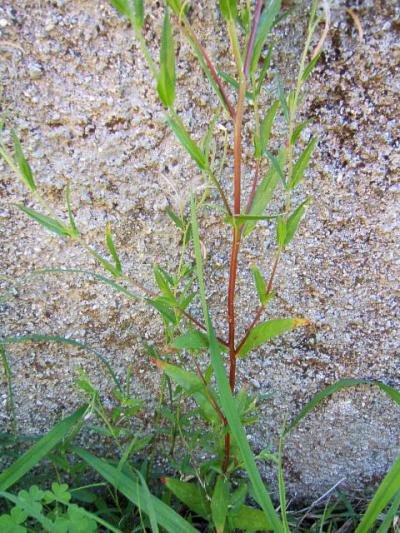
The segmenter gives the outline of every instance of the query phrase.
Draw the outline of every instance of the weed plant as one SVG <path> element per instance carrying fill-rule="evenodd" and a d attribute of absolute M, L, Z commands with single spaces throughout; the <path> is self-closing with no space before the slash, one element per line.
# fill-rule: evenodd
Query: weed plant
<path fill-rule="evenodd" d="M 318 139 L 307 134 L 310 121 L 298 119 L 306 84 L 321 54 L 329 25 L 329 4 L 313 0 L 309 6 L 309 21 L 295 79 L 286 89 L 270 67 L 275 47 L 269 32 L 289 13 L 282 13 L 280 0 L 245 2 L 219 0 L 219 7 L 235 69 L 227 73 L 215 67 L 189 22 L 190 2 L 166 0 L 158 63 L 153 57 L 144 37 L 146 11 L 143 0 L 110 0 L 119 13 L 128 19 L 150 72 L 167 122 L 182 150 L 188 153 L 205 185 L 201 193 L 192 193 L 189 206 L 166 210 L 171 226 L 181 235 L 182 251 L 174 272 L 153 266 L 158 292 L 151 291 L 125 273 L 109 225 L 105 230 L 106 254 L 99 254 L 77 227 L 67 182 L 65 217 L 56 213 L 41 193 L 17 135 L 12 131 L 14 156 L 3 142 L 0 154 L 26 186 L 36 206 L 17 205 L 35 223 L 65 239 L 76 241 L 103 267 L 107 274 L 85 273 L 131 299 L 142 298 L 159 313 L 163 321 L 165 353 L 158 353 L 154 346 L 145 345 L 152 361 L 162 372 L 159 400 L 151 435 L 133 430 L 131 422 L 145 406 L 130 393 L 130 377 L 123 385 L 100 354 L 83 343 L 57 336 L 33 335 L 1 338 L 0 351 L 9 387 L 9 404 L 13 407 L 11 374 L 6 349 L 15 342 L 57 342 L 85 348 L 106 365 L 114 386 L 115 405 L 111 409 L 103 405 L 101 396 L 82 369 L 75 384 L 86 395 L 87 404 L 59 423 L 0 474 L 0 496 L 9 506 L 0 519 L 3 532 L 41 531 L 66 532 L 163 530 L 171 532 L 212 531 L 222 532 L 243 531 L 369 531 L 379 518 L 379 532 L 390 530 L 400 504 L 400 458 L 395 462 L 362 516 L 344 497 L 329 501 L 320 513 L 313 505 L 301 516 L 288 512 L 284 479 L 283 449 L 285 438 L 317 404 L 338 390 L 359 385 L 375 385 L 400 404 L 399 392 L 380 382 L 345 378 L 322 391 L 282 430 L 277 453 L 265 449 L 255 458 L 246 437 L 246 427 L 257 422 L 257 405 L 246 389 L 237 387 L 237 366 L 252 350 L 295 328 L 308 327 L 307 319 L 296 317 L 265 318 L 274 295 L 276 275 L 311 201 L 301 188 Z M 199 142 L 197 132 L 191 135 L 175 108 L 177 87 L 175 35 L 187 40 L 219 102 L 210 112 L 209 128 Z M 213 210 L 231 234 L 226 316 L 228 337 L 216 332 L 208 307 L 200 220 Z M 239 253 L 243 242 L 262 223 L 274 228 L 274 253 L 269 272 L 261 272 L 256 265 L 252 269 L 258 299 L 252 320 L 241 316 L 236 301 Z M 84 426 L 112 442 L 116 453 L 112 459 L 99 458 L 74 443 L 74 438 Z M 251 136 L 254 160 L 250 191 L 246 198 L 243 167 L 244 124 L 251 119 L 254 126 Z M 264 484 L 256 461 L 267 461 L 276 466 L 279 491 L 279 509 Z M 45 458 L 54 466 L 55 480 L 52 484 L 29 476 L 33 468 Z M 213 140 L 220 117 L 232 122 L 232 138 L 227 132 L 223 147 Z M 286 131 L 276 151 L 270 143 L 278 113 L 282 116 Z M 169 471 L 175 471 L 176 476 L 161 476 L 154 457 L 160 453 L 169 459 Z M 88 468 L 100 475 L 101 481 L 84 485 L 84 473 Z M 3 435 L 3 440 L 19 441 L 15 426 L 13 436 Z M 23 482 L 20 492 L 9 492 L 11 486 Z M 173 452 L 178 443 L 183 453 L 177 460 Z M 238 336 L 238 324 L 244 325 L 244 335 Z M 74 272 L 78 270 L 59 269 L 45 272 Z M 194 14 L 203 7 L 193 5 Z"/>

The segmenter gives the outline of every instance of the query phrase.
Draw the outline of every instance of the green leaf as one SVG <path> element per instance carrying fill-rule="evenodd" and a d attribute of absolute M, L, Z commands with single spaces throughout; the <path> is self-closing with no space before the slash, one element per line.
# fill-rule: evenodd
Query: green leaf
<path fill-rule="evenodd" d="M 397 514 L 400 507 L 400 490 L 395 497 L 392 503 L 390 508 L 387 512 L 379 528 L 376 533 L 387 533 L 390 529 L 395 519 Z"/>
<path fill-rule="evenodd" d="M 22 455 L 9 467 L 4 470 L 0 475 L 0 491 L 5 491 L 19 480 L 30 470 L 40 462 L 82 419 L 86 411 L 86 406 L 83 406 L 74 413 L 57 424 L 45 435 L 39 440 L 26 452 Z"/>
<path fill-rule="evenodd" d="M 168 10 L 165 10 L 163 27 L 161 39 L 160 56 L 160 71 L 157 82 L 157 88 L 160 99 L 167 108 L 172 108 L 175 100 L 176 77 L 175 70 L 175 53 L 173 35 Z"/>
<path fill-rule="evenodd" d="M 60 236 L 70 236 L 71 232 L 66 226 L 57 220 L 53 219 L 34 210 L 26 207 L 21 204 L 16 204 L 17 207 L 32 219 L 40 224 L 44 227 L 51 232 L 55 233 Z"/>
<path fill-rule="evenodd" d="M 246 499 L 248 491 L 248 487 L 247 482 L 240 481 L 238 488 L 231 494 L 230 499 L 230 505 L 231 513 L 234 514 L 237 512 L 244 503 Z"/>
<path fill-rule="evenodd" d="M 380 484 L 363 517 L 355 531 L 355 533 L 366 533 L 370 531 L 380 514 L 390 502 L 400 491 L 400 454 Z"/>
<path fill-rule="evenodd" d="M 280 159 L 273 156 L 271 152 L 269 150 L 265 150 L 265 154 L 267 155 L 271 162 L 274 169 L 278 175 L 284 187 L 286 188 L 286 184 L 284 175 L 282 167 L 280 161 Z"/>
<path fill-rule="evenodd" d="M 121 263 L 113 242 L 111 231 L 111 226 L 107 223 L 106 230 L 106 243 L 109 251 L 114 260 L 115 264 L 115 271 L 117 275 L 121 275 L 122 273 L 122 268 Z"/>
<path fill-rule="evenodd" d="M 285 119 L 288 124 L 289 121 L 289 110 L 286 97 L 284 91 L 281 81 L 280 77 L 277 73 L 276 78 L 276 82 L 278 93 L 279 98 L 281 106 Z"/>
<path fill-rule="evenodd" d="M 275 116 L 280 104 L 279 101 L 275 101 L 271 106 L 265 116 L 261 123 L 260 128 L 260 138 L 257 144 L 259 149 L 256 148 L 255 158 L 261 158 L 265 151 L 268 147 L 272 127 Z"/>
<path fill-rule="evenodd" d="M 211 403 L 207 391 L 206 387 L 201 379 L 196 374 L 187 371 L 175 365 L 170 364 L 160 360 L 156 360 L 157 366 L 163 370 L 172 380 L 183 388 L 196 402 L 200 408 L 205 418 L 209 421 L 217 421 L 217 414 L 214 407 Z"/>
<path fill-rule="evenodd" d="M 270 522 L 270 527 L 277 533 L 282 533 L 282 524 L 275 510 L 271 499 L 261 478 L 243 426 L 238 415 L 236 403 L 232 395 L 219 347 L 209 313 L 205 294 L 205 290 L 200 242 L 196 211 L 195 199 L 192 197 L 191 207 L 193 240 L 195 250 L 196 266 L 200 298 L 205 322 L 209 339 L 211 362 L 217 383 L 220 396 L 220 401 L 223 412 L 228 421 L 230 431 L 238 446 L 243 462 L 245 468 L 253 487 L 255 498 L 262 508 L 266 516 Z"/>
<path fill-rule="evenodd" d="M 218 69 L 218 75 L 225 81 L 230 85 L 237 90 L 239 90 L 239 84 L 235 79 L 225 72 Z M 246 90 L 245 95 L 249 100 L 254 100 L 254 94 Z"/>
<path fill-rule="evenodd" d="M 301 81 L 303 83 L 307 80 L 317 63 L 320 57 L 322 52 L 319 52 L 311 61 L 307 66 L 304 71 L 302 75 Z"/>
<path fill-rule="evenodd" d="M 275 337 L 299 327 L 306 325 L 309 321 L 302 319 L 277 319 L 265 322 L 254 327 L 251 331 L 248 337 L 238 353 L 238 357 L 243 357 L 256 347 L 261 345 Z"/>
<path fill-rule="evenodd" d="M 277 225 L 277 244 L 279 249 L 282 250 L 284 247 L 286 239 L 287 232 L 287 228 L 286 223 L 282 215 L 278 216 Z"/>
<path fill-rule="evenodd" d="M 200 487 L 194 483 L 185 482 L 172 478 L 164 478 L 164 482 L 167 488 L 183 503 L 191 510 L 198 515 L 207 520 L 210 514 L 210 507 L 205 494 L 201 487 Z"/>
<path fill-rule="evenodd" d="M 181 144 L 192 158 L 196 162 L 200 169 L 205 170 L 208 168 L 207 160 L 204 154 L 197 145 L 191 138 L 187 132 L 179 118 L 175 115 L 175 120 L 171 117 L 167 117 L 167 122 Z"/>
<path fill-rule="evenodd" d="M 288 186 L 289 190 L 294 189 L 301 180 L 308 165 L 314 148 L 317 142 L 317 138 L 312 138 L 307 146 L 300 156 L 293 169 L 292 175 L 289 182 Z"/>
<path fill-rule="evenodd" d="M 254 533 L 260 531 L 270 531 L 272 528 L 275 531 L 283 531 L 283 529 L 274 529 L 271 522 L 263 511 L 244 505 L 242 505 L 237 513 L 230 515 L 230 522 L 233 529 L 242 531 L 246 531 L 246 533 Z"/>
<path fill-rule="evenodd" d="M 223 533 L 227 516 L 228 511 L 229 499 L 229 484 L 224 475 L 220 475 L 217 479 L 211 501 L 211 510 L 213 522 L 216 529 L 216 533 Z"/>
<path fill-rule="evenodd" d="M 264 280 L 258 268 L 254 265 L 252 269 L 253 274 L 258 295 L 261 305 L 265 305 L 266 302 L 268 298 L 266 285 Z"/>
<path fill-rule="evenodd" d="M 152 533 L 159 533 L 159 530 L 157 521 L 157 517 L 152 497 L 147 484 L 144 478 L 139 470 L 136 470 L 136 473 L 139 478 L 146 500 L 146 505 L 148 509 L 148 512 Z"/>
<path fill-rule="evenodd" d="M 381 483 L 354 533 L 367 533 L 372 527 L 380 514 L 383 510 L 397 494 L 400 489 L 400 455 L 395 461 L 391 468 Z M 285 430 L 284 435 L 285 436 L 299 425 L 299 424 L 315 407 L 338 391 L 348 388 L 362 385 L 375 386 L 384 392 L 400 406 L 400 391 L 381 382 L 373 380 L 347 378 L 338 381 L 318 393 L 303 407 L 299 413 Z"/>
<path fill-rule="evenodd" d="M 294 212 L 290 215 L 287 221 L 286 230 L 286 235 L 284 241 L 284 246 L 286 246 L 290 243 L 294 236 L 300 222 L 303 217 L 306 210 L 307 205 L 311 202 L 312 198 L 308 198 L 308 199 L 304 201 L 301 205 L 296 208 Z"/>
<path fill-rule="evenodd" d="M 176 325 L 178 321 L 174 310 L 171 306 L 170 301 L 165 301 L 165 299 L 160 297 L 161 298 L 150 299 L 146 299 L 146 302 L 152 306 L 169 322 Z"/>
<path fill-rule="evenodd" d="M 99 459 L 82 449 L 75 449 L 75 451 L 84 461 L 101 475 L 129 500 L 147 514 L 151 512 L 148 502 L 147 494 L 141 486 L 137 482 L 103 460 Z M 179 515 L 170 507 L 152 494 L 151 499 L 152 503 L 158 523 L 170 533 L 200 533 L 192 525 Z"/>
<path fill-rule="evenodd" d="M 252 216 L 261 216 L 272 198 L 279 179 L 279 175 L 273 166 L 267 173 L 266 175 L 258 186 L 255 193 L 249 214 Z M 249 235 L 256 225 L 256 221 L 249 220 L 245 224 L 243 230 L 243 236 L 246 237 Z"/>
<path fill-rule="evenodd" d="M 182 11 L 182 4 L 181 0 L 166 0 L 168 6 L 171 8 L 175 15 L 179 17 L 181 15 Z"/>
<path fill-rule="evenodd" d="M 137 29 L 141 29 L 144 24 L 144 4 L 143 0 L 110 0 L 110 2 L 117 11 L 124 16 L 131 20 L 134 25 Z"/>
<path fill-rule="evenodd" d="M 33 192 L 37 189 L 31 168 L 27 160 L 25 159 L 20 142 L 14 131 L 11 132 L 11 133 L 15 148 L 15 154 L 17 163 L 20 170 L 21 175 L 27 187 Z"/>
<path fill-rule="evenodd" d="M 179 349 L 196 350 L 200 350 L 208 348 L 208 337 L 203 333 L 199 331 L 192 330 L 178 337 L 174 340 L 172 344 L 175 348 Z"/>
<path fill-rule="evenodd" d="M 53 522 L 43 515 L 41 511 L 42 509 L 42 505 L 29 498 L 29 493 L 26 491 L 20 491 L 18 496 L 9 493 L 4 491 L 0 491 L 0 497 L 7 499 L 12 502 L 24 511 L 25 513 L 34 518 L 42 525 L 45 531 L 51 532 L 58 533 L 58 532 L 54 526 Z"/>
<path fill-rule="evenodd" d="M 311 122 L 311 119 L 307 119 L 299 124 L 294 130 L 290 141 L 291 145 L 294 145 L 301 134 L 304 128 L 308 126 Z"/>
<path fill-rule="evenodd" d="M 237 17 L 237 0 L 219 0 L 219 4 L 221 12 L 223 16 L 226 20 L 231 20 Z"/>
<path fill-rule="evenodd" d="M 154 273 L 156 282 L 159 288 L 166 300 L 170 301 L 172 305 L 176 303 L 176 299 L 169 286 L 171 280 L 167 280 L 167 279 L 160 267 L 156 265 L 154 268 Z"/>
<path fill-rule="evenodd" d="M 185 225 L 184 223 L 178 215 L 169 207 L 167 207 L 165 211 L 167 214 L 177 227 L 183 231 L 185 231 Z"/>
<path fill-rule="evenodd" d="M 262 51 L 274 22 L 275 19 L 281 7 L 281 0 L 270 0 L 268 4 L 263 11 L 260 18 L 256 33 L 252 54 L 250 66 L 250 70 L 251 76 L 255 74 Z"/>
<path fill-rule="evenodd" d="M 71 230 L 70 233 L 72 236 L 77 237 L 79 234 L 72 211 L 71 202 L 70 180 L 68 179 L 67 183 L 66 192 L 66 201 L 68 213 L 68 216 Z"/>

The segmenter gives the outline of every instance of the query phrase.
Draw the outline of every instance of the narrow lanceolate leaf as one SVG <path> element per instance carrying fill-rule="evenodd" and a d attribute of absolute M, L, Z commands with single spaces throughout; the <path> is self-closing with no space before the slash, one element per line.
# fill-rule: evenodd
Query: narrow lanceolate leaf
<path fill-rule="evenodd" d="M 79 232 L 76 225 L 72 210 L 71 201 L 70 180 L 67 181 L 66 194 L 66 201 L 68 213 L 68 215 L 71 231 L 71 235 L 74 236 L 78 236 Z"/>
<path fill-rule="evenodd" d="M 149 506 L 148 493 L 138 483 L 113 466 L 82 449 L 75 449 L 75 452 L 90 466 L 95 470 L 107 481 L 146 514 L 150 515 L 152 511 Z M 169 506 L 156 497 L 151 494 L 151 502 L 154 513 L 157 518 L 158 524 L 170 533 L 200 533 L 192 525 L 179 515 Z"/>
<path fill-rule="evenodd" d="M 321 53 L 320 51 L 311 61 L 307 66 L 304 71 L 302 75 L 302 82 L 304 83 L 308 78 L 312 72 L 318 61 L 320 57 Z"/>
<path fill-rule="evenodd" d="M 191 482 L 185 482 L 172 478 L 164 478 L 163 480 L 167 488 L 183 503 L 192 511 L 206 520 L 209 518 L 210 512 L 210 507 L 206 495 L 201 487 Z"/>
<path fill-rule="evenodd" d="M 286 184 L 283 170 L 281 164 L 280 159 L 275 157 L 269 150 L 265 150 L 265 153 L 270 160 L 272 164 L 272 165 L 281 181 L 284 187 L 286 188 Z"/>
<path fill-rule="evenodd" d="M 57 220 L 49 217 L 38 212 L 30 208 L 25 207 L 21 204 L 17 204 L 17 207 L 26 214 L 32 219 L 40 224 L 44 227 L 49 231 L 57 234 L 60 236 L 70 236 L 71 232 L 66 226 Z"/>
<path fill-rule="evenodd" d="M 273 166 L 267 173 L 266 175 L 258 186 L 256 190 L 249 214 L 252 216 L 261 216 L 265 210 L 272 198 L 279 179 L 279 175 Z M 256 225 L 256 221 L 249 220 L 245 224 L 243 230 L 243 236 L 245 237 L 249 235 Z"/>
<path fill-rule="evenodd" d="M 211 501 L 211 510 L 213 522 L 216 529 L 216 533 L 223 533 L 227 516 L 228 511 L 229 499 L 229 483 L 223 475 L 220 475 L 217 479 Z"/>
<path fill-rule="evenodd" d="M 200 350 L 208 348 L 208 337 L 203 333 L 199 331 L 193 330 L 186 333 L 174 339 L 172 346 L 177 349 L 196 350 Z"/>
<path fill-rule="evenodd" d="M 156 266 L 154 268 L 154 273 L 156 282 L 160 290 L 165 298 L 171 301 L 172 304 L 176 302 L 176 299 L 169 286 L 169 281 L 164 274 L 160 267 Z"/>
<path fill-rule="evenodd" d="M 292 174 L 288 187 L 290 189 L 294 189 L 303 177 L 306 169 L 309 163 L 312 153 L 317 142 L 317 138 L 312 138 L 311 140 L 303 152 L 294 166 Z"/>
<path fill-rule="evenodd" d="M 257 29 L 254 44 L 250 66 L 250 72 L 253 76 L 256 71 L 263 48 L 268 38 L 268 36 L 273 25 L 276 17 L 280 9 L 281 4 L 281 0 L 270 0 L 261 15 Z"/>
<path fill-rule="evenodd" d="M 218 75 L 225 81 L 235 89 L 238 90 L 239 88 L 239 83 L 233 78 L 228 74 L 223 71 L 219 70 L 218 71 Z M 252 92 L 246 91 L 245 96 L 250 100 L 254 100 L 254 95 Z"/>
<path fill-rule="evenodd" d="M 177 319 L 176 314 L 174 310 L 171 306 L 170 300 L 165 300 L 165 298 L 159 297 L 161 298 L 149 299 L 145 300 L 160 313 L 164 319 L 171 323 L 175 325 L 177 324 Z"/>
<path fill-rule="evenodd" d="M 33 192 L 36 190 L 36 186 L 31 168 L 27 160 L 25 159 L 20 142 L 14 131 L 12 132 L 12 136 L 15 148 L 15 153 L 16 161 L 18 165 L 20 172 L 21 176 L 23 179 L 27 187 Z"/>
<path fill-rule="evenodd" d="M 283 530 L 282 524 L 274 508 L 271 498 L 261 477 L 255 461 L 254 456 L 248 442 L 246 434 L 237 411 L 237 405 L 232 395 L 226 372 L 213 326 L 210 317 L 206 300 L 201 251 L 199 234 L 196 213 L 196 207 L 194 198 L 192 197 L 191 209 L 192 217 L 192 228 L 196 262 L 196 266 L 200 298 L 205 322 L 209 339 L 211 362 L 214 372 L 220 396 L 220 401 L 223 412 L 228 422 L 231 433 L 236 442 L 241 454 L 245 468 L 253 487 L 255 499 L 263 509 L 263 511 L 269 522 L 268 526 L 265 530 L 272 529 L 276 533 L 281 533 Z M 248 529 L 248 522 L 246 522 L 244 529 Z"/>
<path fill-rule="evenodd" d="M 0 474 L 0 490 L 5 491 L 19 480 L 30 470 L 40 462 L 71 430 L 82 418 L 86 411 L 86 406 L 79 409 L 73 414 L 60 422 L 51 430 L 39 440 L 26 452 L 21 456 L 9 467 Z"/>
<path fill-rule="evenodd" d="M 265 116 L 260 125 L 260 129 L 259 150 L 256 149 L 255 157 L 258 158 L 262 157 L 262 156 L 269 145 L 269 141 L 272 127 L 275 116 L 280 104 L 279 105 L 279 101 L 275 101 L 271 106 Z"/>
<path fill-rule="evenodd" d="M 221 12 L 223 16 L 226 20 L 231 20 L 237 17 L 237 0 L 219 0 L 219 4 Z"/>
<path fill-rule="evenodd" d="M 165 211 L 167 214 L 177 227 L 183 231 L 185 231 L 185 225 L 182 219 L 169 207 L 167 207 Z"/>
<path fill-rule="evenodd" d="M 122 273 L 122 268 L 121 263 L 113 242 L 111 231 L 111 226 L 107 223 L 106 230 L 106 241 L 107 247 L 110 253 L 114 260 L 115 264 L 115 272 L 119 275 L 123 274 Z"/>
<path fill-rule="evenodd" d="M 264 306 L 266 302 L 268 297 L 267 294 L 266 285 L 264 279 L 259 270 L 257 266 L 253 266 L 252 269 L 253 274 L 257 291 L 260 302 Z"/>
<path fill-rule="evenodd" d="M 173 118 L 168 116 L 167 122 L 181 144 L 192 158 L 196 162 L 200 169 L 205 170 L 207 169 L 207 162 L 206 158 L 204 154 L 197 145 L 192 139 L 181 122 L 178 117 Z"/>
<path fill-rule="evenodd" d="M 304 128 L 308 126 L 312 120 L 308 119 L 299 124 L 294 130 L 290 141 L 291 145 L 294 145 L 301 134 Z"/>
<path fill-rule="evenodd" d="M 142 29 L 144 22 L 144 4 L 143 0 L 110 0 L 110 2 L 117 11 L 121 14 L 129 19 L 134 25 L 138 29 Z"/>
<path fill-rule="evenodd" d="M 170 108 L 174 105 L 175 95 L 176 78 L 175 69 L 175 53 L 172 29 L 168 10 L 165 10 L 164 20 L 161 39 L 160 58 L 160 70 L 157 82 L 157 88 L 159 96 L 162 102 L 166 107 Z"/>
<path fill-rule="evenodd" d="M 286 246 L 290 243 L 294 236 L 296 232 L 300 222 L 303 217 L 306 210 L 308 204 L 311 202 L 312 198 L 308 198 L 308 199 L 304 201 L 301 205 L 296 208 L 294 212 L 290 215 L 287 221 L 286 228 L 286 235 L 284 241 L 284 246 Z"/>
<path fill-rule="evenodd" d="M 269 531 L 273 529 L 278 532 L 277 528 L 273 528 L 271 522 L 263 511 L 244 505 L 242 505 L 237 512 L 231 515 L 229 521 L 233 530 L 244 531 L 248 533 L 255 533 L 261 531 Z"/>
<path fill-rule="evenodd" d="M 265 322 L 254 327 L 251 331 L 248 337 L 238 353 L 238 357 L 243 357 L 255 348 L 276 337 L 294 329 L 308 324 L 309 322 L 304 319 L 277 319 Z"/>
<path fill-rule="evenodd" d="M 201 379 L 195 374 L 187 371 L 175 365 L 170 364 L 160 360 L 156 360 L 155 362 L 159 368 L 161 368 L 172 380 L 183 388 L 195 401 L 198 405 L 205 419 L 209 421 L 213 421 L 217 420 L 217 415 L 214 407 L 211 403 L 209 397 L 206 387 Z"/>

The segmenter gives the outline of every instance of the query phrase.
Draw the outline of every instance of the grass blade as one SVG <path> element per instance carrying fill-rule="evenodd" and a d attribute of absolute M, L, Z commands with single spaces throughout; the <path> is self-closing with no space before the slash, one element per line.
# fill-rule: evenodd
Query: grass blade
<path fill-rule="evenodd" d="M 192 224 L 193 238 L 195 250 L 197 274 L 198 280 L 200 297 L 210 343 L 210 350 L 211 360 L 220 394 L 220 400 L 223 412 L 228 421 L 230 430 L 237 443 L 240 450 L 243 462 L 253 487 L 254 493 L 257 500 L 269 521 L 273 530 L 280 533 L 284 530 L 278 515 L 274 508 L 270 497 L 262 480 L 254 459 L 254 456 L 248 443 L 246 434 L 238 416 L 237 407 L 236 403 L 232 395 L 222 359 L 220 355 L 220 351 L 213 327 L 211 321 L 206 300 L 202 264 L 202 259 L 196 212 L 195 201 L 193 197 L 191 206 L 192 216 Z"/>
<path fill-rule="evenodd" d="M 393 388 L 381 382 L 372 380 L 351 378 L 347 378 L 340 380 L 316 394 L 311 401 L 306 404 L 300 412 L 288 426 L 284 433 L 286 435 L 294 429 L 301 421 L 308 414 L 322 401 L 339 391 L 346 388 L 364 385 L 377 386 L 396 402 L 400 406 L 400 392 Z"/>
<path fill-rule="evenodd" d="M 87 409 L 84 405 L 74 413 L 57 424 L 25 453 L 20 457 L 9 467 L 0 474 L 0 491 L 5 491 L 14 484 L 21 479 L 24 475 L 41 461 L 70 431 L 83 417 Z"/>
<path fill-rule="evenodd" d="M 52 342 L 74 346 L 85 350 L 97 357 L 107 369 L 111 377 L 118 388 L 122 391 L 121 385 L 111 366 L 105 358 L 91 346 L 76 340 L 60 336 L 45 335 L 39 334 L 29 334 L 31 335 L 11 336 L 0 338 L 0 345 L 15 344 L 29 342 Z"/>
<path fill-rule="evenodd" d="M 97 458 L 85 450 L 74 448 L 74 450 L 84 461 L 101 475 L 129 500 L 137 506 L 148 515 L 152 512 L 149 506 L 148 496 L 142 487 L 138 485 L 135 481 L 105 461 Z M 158 524 L 171 533 L 200 533 L 192 525 L 179 515 L 171 508 L 155 496 L 150 495 L 153 509 L 154 509 Z"/>
<path fill-rule="evenodd" d="M 398 510 L 400 506 L 400 490 L 397 495 L 395 497 L 390 508 L 386 514 L 386 515 L 382 523 L 376 533 L 387 533 L 392 525 L 392 523 L 396 516 Z"/>
<path fill-rule="evenodd" d="M 368 533 L 376 521 L 379 515 L 390 502 L 394 496 L 398 494 L 400 490 L 400 455 L 397 459 L 379 486 L 364 515 L 360 523 L 354 533 Z"/>
<path fill-rule="evenodd" d="M 11 425 L 14 436 L 16 436 L 16 412 L 13 392 L 12 383 L 11 372 L 6 351 L 3 345 L 0 342 L 0 358 L 2 362 L 6 381 L 7 385 L 8 399 L 8 404 L 11 415 Z"/>

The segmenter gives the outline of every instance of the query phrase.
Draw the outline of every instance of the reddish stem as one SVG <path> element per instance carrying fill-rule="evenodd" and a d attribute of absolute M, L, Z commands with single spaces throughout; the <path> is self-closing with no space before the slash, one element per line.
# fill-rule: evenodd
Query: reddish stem
<path fill-rule="evenodd" d="M 247 80 L 251 59 L 251 57 L 254 45 L 255 37 L 260 18 L 263 0 L 257 0 L 255 12 L 252 25 L 251 33 L 247 49 L 244 67 L 244 75 Z"/>
<path fill-rule="evenodd" d="M 211 75 L 219 90 L 225 105 L 232 119 L 235 120 L 235 111 L 226 93 L 221 80 L 217 73 L 215 68 L 208 55 L 206 51 L 198 39 L 196 35 L 187 20 L 183 18 L 181 26 L 189 35 L 189 38 L 192 40 L 199 50 L 209 70 Z M 174 17 L 175 21 L 179 23 L 178 19 Z"/>

